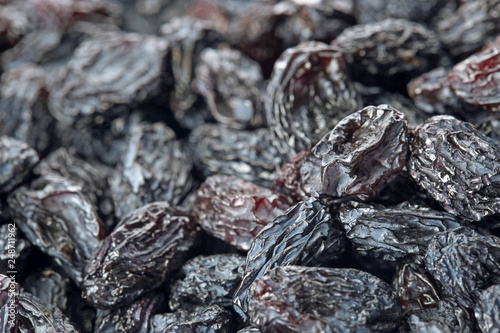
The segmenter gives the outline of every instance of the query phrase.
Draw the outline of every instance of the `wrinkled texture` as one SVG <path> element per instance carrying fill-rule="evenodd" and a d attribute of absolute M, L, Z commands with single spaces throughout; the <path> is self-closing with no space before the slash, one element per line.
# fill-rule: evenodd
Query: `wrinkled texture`
<path fill-rule="evenodd" d="M 239 131 L 227 127 L 223 125 L 217 125 L 207 124 L 196 129 L 190 134 L 189 141 L 193 151 L 194 160 L 197 167 L 205 177 L 215 174 L 222 174 L 236 176 L 243 179 L 264 187 L 270 187 L 276 175 L 279 165 L 283 162 L 284 158 L 272 144 L 270 135 L 268 129 L 258 129 L 254 131 Z"/>
<path fill-rule="evenodd" d="M 258 64 L 238 51 L 229 49 L 218 50 L 207 48 L 200 55 L 200 61 L 196 68 L 196 77 L 193 84 L 195 88 L 204 98 L 214 118 L 219 122 L 238 127 L 249 127 L 262 125 L 264 121 L 264 110 L 260 95 L 263 84 L 262 72 Z"/>
<path fill-rule="evenodd" d="M 356 110 L 362 105 L 358 94 L 346 73 L 344 57 L 340 49 L 318 42 L 304 42 L 295 47 L 287 49 L 276 62 L 265 96 L 265 104 L 267 121 L 273 138 L 273 143 L 281 152 L 291 158 L 299 152 L 310 148 L 331 128 L 337 124 L 340 119 Z"/>
<path fill-rule="evenodd" d="M 290 265 L 309 265 L 313 266 L 322 264 L 338 258 L 344 250 L 345 244 L 344 236 L 340 226 L 338 226 L 331 216 L 327 208 L 319 199 L 312 197 L 290 208 L 282 214 L 277 217 L 260 232 L 255 238 L 247 255 L 244 277 L 234 295 L 233 301 L 237 312 L 244 316 L 248 309 L 249 295 L 249 289 L 253 282 L 274 267 Z"/>
<path fill-rule="evenodd" d="M 152 317 L 150 321 L 150 328 L 148 333 L 185 333 L 189 332 L 196 333 L 232 333 L 234 324 L 231 323 L 232 317 L 230 312 L 217 305 L 213 305 L 205 308 L 201 307 L 197 308 L 194 312 L 190 313 L 183 310 L 179 310 L 173 313 L 158 314 Z"/>
<path fill-rule="evenodd" d="M 111 181 L 111 189 L 112 197 L 115 207 L 115 216 L 119 219 L 134 210 L 146 204 L 156 201 L 168 201 L 175 205 L 181 202 L 191 188 L 192 182 L 191 172 L 192 166 L 191 160 L 180 142 L 176 140 L 174 132 L 164 124 L 159 122 L 151 124 L 144 122 L 132 128 L 131 133 L 127 140 L 127 148 Z"/>
<path fill-rule="evenodd" d="M 38 178 L 32 182 L 29 187 L 21 187 L 10 195 L 8 199 L 9 205 L 15 213 L 15 222 L 24 233 L 30 242 L 52 258 L 77 285 L 81 284 L 83 268 L 101 239 L 105 236 L 104 228 L 91 202 L 83 195 L 81 187 L 67 179 L 51 175 Z"/>
<path fill-rule="evenodd" d="M 429 242 L 436 233 L 462 226 L 453 215 L 420 206 L 403 203 L 397 206 L 388 208 L 365 205 L 354 202 L 349 204 L 344 204 L 339 210 L 339 219 L 345 230 L 348 238 L 356 251 L 363 255 L 380 259 L 392 261 L 400 261 L 421 262 L 426 252 Z"/>
<path fill-rule="evenodd" d="M 409 317 L 409 326 L 407 330 L 413 333 L 450 333 L 454 332 L 461 333 L 476 333 L 477 331 L 473 324 L 472 319 L 469 312 L 452 301 L 448 300 L 440 300 L 436 307 L 426 308 L 419 311 L 411 313 Z"/>
<path fill-rule="evenodd" d="M 432 31 L 419 24 L 402 19 L 388 19 L 378 22 L 355 26 L 345 29 L 331 44 L 337 46 L 346 56 L 348 62 L 351 66 L 352 73 L 354 78 L 363 82 L 378 82 L 379 86 L 385 83 L 392 85 L 400 76 L 405 83 L 414 75 L 423 73 L 436 66 L 441 52 L 440 42 Z"/>
<path fill-rule="evenodd" d="M 165 36 L 169 43 L 170 49 L 168 55 L 169 63 L 171 67 L 171 73 L 173 80 L 173 86 L 170 93 L 170 106 L 172 110 L 177 111 L 184 112 L 193 107 L 197 99 L 192 89 L 193 81 L 195 78 L 195 69 L 200 61 L 201 53 L 205 48 L 211 47 L 215 47 L 225 39 L 216 31 L 216 27 L 212 24 L 206 21 L 197 20 L 187 17 L 175 17 L 168 23 L 161 27 L 161 33 Z"/>
<path fill-rule="evenodd" d="M 84 298 L 90 303 L 99 308 L 115 308 L 130 304 L 141 295 L 158 286 L 169 278 L 170 274 L 181 266 L 190 249 L 194 245 L 198 229 L 193 219 L 185 213 L 177 210 L 166 202 L 155 202 L 138 209 L 123 218 L 112 232 L 95 250 L 85 269 L 82 289 Z"/>
<path fill-rule="evenodd" d="M 500 37 L 493 43 L 488 45 L 479 52 L 474 54 L 463 61 L 454 66 L 448 78 L 451 88 L 457 97 L 468 103 L 475 105 L 494 111 L 500 111 Z M 499 2 L 499 15 L 500 13 L 500 0 Z"/>
<path fill-rule="evenodd" d="M 39 152 L 45 152 L 51 143 L 52 133 L 52 129 L 54 120 L 49 114 L 46 103 L 48 87 L 46 81 L 46 73 L 39 67 L 31 64 L 28 64 L 6 71 L 2 75 L 0 85 L 0 133 L 24 141 Z"/>
<path fill-rule="evenodd" d="M 156 310 L 163 299 L 163 295 L 159 294 L 155 294 L 151 295 L 147 295 L 136 301 L 130 305 L 119 309 L 114 310 L 104 317 L 95 330 L 96 333 L 120 333 L 124 332 L 131 333 L 143 333 L 147 332 L 148 324 L 153 312 Z"/>
<path fill-rule="evenodd" d="M 461 305 L 466 308 L 472 308 L 480 296 L 480 291 L 500 282 L 500 239 L 494 236 L 483 236 L 471 229 L 462 227 L 440 233 L 434 236 L 429 244 L 425 259 L 426 268 L 440 285 Z"/>
<path fill-rule="evenodd" d="M 57 307 L 41 301 L 34 296 L 28 293 L 23 292 L 19 294 L 19 299 L 18 314 L 19 322 L 18 333 L 59 333 L 63 332 L 68 333 L 78 333 L 69 320 Z"/>
<path fill-rule="evenodd" d="M 317 192 L 336 197 L 356 196 L 361 199 L 368 200 L 375 197 L 382 188 L 396 177 L 405 165 L 408 148 L 406 119 L 403 114 L 387 105 L 369 106 L 345 118 L 340 122 L 316 144 L 305 158 L 300 170 L 301 186 L 305 193 L 310 194 Z"/>
<path fill-rule="evenodd" d="M 439 67 L 416 78 L 409 82 L 407 88 L 409 94 L 419 108 L 432 115 L 435 114 L 450 114 L 458 112 L 466 106 L 456 97 L 451 89 L 448 77 L 450 70 L 442 67 Z"/>
<path fill-rule="evenodd" d="M 73 152 L 63 148 L 59 148 L 51 153 L 40 162 L 33 170 L 35 174 L 39 176 L 53 174 L 69 179 L 82 187 L 82 192 L 92 203 L 96 208 L 106 227 L 109 228 L 114 224 L 114 206 L 110 196 L 111 195 L 108 180 L 109 175 L 111 171 L 99 163 L 90 163 L 77 157 Z"/>
<path fill-rule="evenodd" d="M 440 300 L 435 284 L 431 276 L 426 272 L 419 272 L 411 267 L 409 264 L 405 264 L 399 271 L 397 276 L 393 284 L 399 298 L 403 313 L 413 312 L 417 312 L 422 309 L 434 308 L 437 307 Z"/>
<path fill-rule="evenodd" d="M 494 285 L 487 289 L 482 292 L 480 296 L 479 300 L 474 309 L 476 319 L 478 323 L 479 327 L 483 333 L 492 333 L 499 332 L 500 328 L 500 285 Z"/>
<path fill-rule="evenodd" d="M 167 42 L 156 37 L 122 32 L 108 32 L 94 38 L 88 39 L 80 45 L 67 65 L 58 75 L 55 84 L 51 90 L 49 101 L 49 108 L 53 116 L 59 121 L 66 124 L 72 124 L 79 116 L 88 116 L 110 112 L 114 112 L 124 104 L 141 102 L 155 94 L 161 83 L 161 75 L 167 50 Z"/>
<path fill-rule="evenodd" d="M 428 194 L 441 204 L 445 210 L 454 215 L 459 215 L 472 220 L 478 221 L 486 216 L 500 212 L 500 146 L 489 138 L 475 129 L 471 124 L 460 121 L 451 116 L 436 116 L 429 119 L 416 129 L 415 137 L 410 147 L 411 153 L 407 166 L 412 177 L 419 186 L 426 190 Z"/>
<path fill-rule="evenodd" d="M 438 17 L 435 27 L 440 40 L 449 53 L 455 57 L 462 57 L 468 55 L 481 47 L 488 38 L 494 36 L 500 32 L 500 26 L 498 23 L 498 18 L 500 14 L 500 0 L 470 0 L 468 1 L 461 1 L 461 6 L 451 15 L 443 17 Z"/>
<path fill-rule="evenodd" d="M 184 277 L 173 284 L 169 303 L 171 310 L 183 309 L 191 311 L 198 306 L 209 306 L 215 304 L 227 307 L 232 305 L 232 296 L 236 288 L 240 282 L 244 271 L 245 257 L 238 254 L 219 254 L 221 255 L 203 256 L 198 256 L 185 263 L 181 269 L 181 273 Z"/>
<path fill-rule="evenodd" d="M 194 206 L 194 210 L 203 229 L 213 236 L 223 240 L 241 250 L 248 251 L 254 238 L 261 230 L 265 226 L 291 206 L 286 198 L 270 190 L 232 176 L 215 175 L 206 179 L 198 190 Z"/>
<path fill-rule="evenodd" d="M 69 306 L 73 305 L 68 304 L 68 299 L 67 294 L 70 287 L 70 280 L 67 278 L 52 270 L 46 270 L 30 275 L 23 283 L 23 290 L 38 298 L 42 302 L 55 306 L 62 311 L 66 312 Z"/>
<path fill-rule="evenodd" d="M 0 194 L 5 194 L 14 189 L 18 185 L 22 183 L 28 175 L 35 164 L 39 161 L 39 157 L 36 151 L 24 142 L 7 136 L 0 136 Z"/>
<path fill-rule="evenodd" d="M 360 270 L 293 266 L 275 268 L 258 279 L 250 288 L 249 311 L 250 322 L 266 332 L 350 332 L 358 331 L 389 332 L 396 328 L 401 315 L 396 296 L 392 288 L 387 284 L 373 275 Z"/>

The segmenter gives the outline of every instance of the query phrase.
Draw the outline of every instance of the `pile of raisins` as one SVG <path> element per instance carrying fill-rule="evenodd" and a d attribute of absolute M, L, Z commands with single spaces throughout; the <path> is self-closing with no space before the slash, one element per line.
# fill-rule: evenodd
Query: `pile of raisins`
<path fill-rule="evenodd" d="M 0 10 L 0 333 L 201 333 L 344 332 L 483 333 L 500 332 L 500 0 L 254 0 L 2 0 Z"/>

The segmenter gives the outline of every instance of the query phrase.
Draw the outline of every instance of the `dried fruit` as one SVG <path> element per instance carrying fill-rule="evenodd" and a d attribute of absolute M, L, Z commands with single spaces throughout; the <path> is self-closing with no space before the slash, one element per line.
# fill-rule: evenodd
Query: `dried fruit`
<path fill-rule="evenodd" d="M 428 272 L 419 272 L 411 267 L 409 264 L 405 264 L 399 271 L 394 283 L 402 308 L 403 313 L 414 312 L 418 312 L 423 309 L 433 308 L 437 307 L 440 300 L 434 281 Z"/>
<path fill-rule="evenodd" d="M 303 332 L 350 332 L 359 331 L 382 332 L 390 331 L 397 327 L 401 314 L 397 298 L 392 288 L 383 281 L 368 273 L 359 270 L 294 266 L 276 267 L 258 279 L 251 285 L 248 311 L 250 322 L 266 332 L 286 332 L 290 331 Z"/>
<path fill-rule="evenodd" d="M 7 136 L 0 136 L 0 194 L 6 194 L 22 183 L 28 175 L 35 164 L 39 161 L 39 157 L 36 151 L 30 147 L 24 142 L 18 140 Z"/>
<path fill-rule="evenodd" d="M 260 96 L 263 85 L 263 79 L 260 67 L 256 62 L 248 58 L 239 51 L 228 49 L 218 50 L 207 48 L 200 55 L 199 63 L 196 68 L 196 77 L 193 83 L 195 88 L 204 98 L 214 118 L 219 122 L 238 127 L 254 127 L 264 124 L 264 108 Z"/>
<path fill-rule="evenodd" d="M 436 234 L 429 244 L 425 258 L 426 268 L 447 293 L 451 295 L 460 305 L 466 308 L 472 308 L 479 298 L 480 291 L 500 282 L 500 239 L 494 236 L 483 236 L 468 228 L 462 227 Z"/>
<path fill-rule="evenodd" d="M 82 192 L 92 203 L 97 210 L 105 226 L 109 229 L 114 225 L 114 205 L 111 196 L 108 178 L 111 172 L 107 167 L 96 162 L 90 163 L 78 157 L 71 151 L 69 151 L 64 148 L 59 148 L 51 153 L 40 162 L 33 170 L 35 174 L 39 176 L 53 174 L 66 178 L 82 187 Z"/>
<path fill-rule="evenodd" d="M 150 98 L 159 92 L 168 44 L 165 40 L 152 36 L 120 32 L 109 32 L 87 40 L 80 45 L 67 65 L 59 74 L 55 83 L 51 90 L 49 101 L 49 108 L 52 114 L 56 119 L 64 124 L 73 124 L 78 118 L 107 113 L 120 112 L 122 108 L 127 108 L 129 103 L 138 103 Z"/>
<path fill-rule="evenodd" d="M 441 204 L 445 210 L 454 215 L 459 215 L 472 220 L 478 221 L 486 216 L 500 212 L 500 150 L 499 145 L 475 129 L 471 124 L 460 121 L 451 116 L 436 116 L 429 119 L 416 129 L 415 138 L 410 146 L 411 156 L 408 162 L 408 168 L 411 175 L 417 184 L 426 190 L 428 194 Z"/>
<path fill-rule="evenodd" d="M 30 241 L 42 251 L 50 256 L 77 285 L 81 284 L 83 268 L 101 239 L 105 238 L 105 231 L 92 203 L 83 195 L 81 187 L 67 179 L 52 175 L 37 178 L 29 187 L 22 187 L 11 193 L 8 199 L 9 206 L 15 214 L 14 218 L 16 223 Z"/>
<path fill-rule="evenodd" d="M 90 303 L 99 308 L 116 308 L 130 304 L 140 296 L 158 286 L 170 277 L 171 273 L 182 265 L 189 251 L 195 243 L 198 229 L 192 217 L 165 202 L 155 202 L 137 209 L 123 218 L 118 224 L 113 231 L 95 250 L 85 269 L 82 288 L 84 298 Z"/>
<path fill-rule="evenodd" d="M 155 201 L 168 201 L 175 205 L 181 202 L 191 188 L 192 182 L 191 170 L 192 166 L 191 160 L 180 142 L 176 140 L 174 132 L 164 124 L 159 122 L 151 124 L 144 122 L 137 126 L 133 127 L 127 141 L 127 149 L 111 181 L 111 192 L 115 207 L 115 216 L 120 219 L 135 209 Z"/>
<path fill-rule="evenodd" d="M 388 19 L 381 21 L 347 28 L 331 43 L 345 54 L 354 79 L 379 85 L 387 85 L 394 86 L 394 82 L 400 81 L 405 84 L 414 76 L 425 72 L 435 67 L 440 57 L 441 49 L 440 42 L 432 31 L 420 24 L 401 19 Z"/>
<path fill-rule="evenodd" d="M 379 191 L 395 178 L 404 167 L 408 149 L 406 120 L 403 114 L 387 105 L 369 106 L 345 118 L 319 141 L 311 150 L 305 158 L 300 169 L 301 190 L 308 195 L 315 192 L 322 193 L 335 197 L 356 196 L 361 199 L 368 200 L 375 197 Z"/>
<path fill-rule="evenodd" d="M 194 210 L 203 229 L 213 236 L 223 240 L 241 250 L 248 251 L 254 238 L 261 230 L 265 226 L 286 210 L 290 205 L 286 198 L 270 190 L 232 176 L 215 175 L 206 179 L 197 192 Z"/>
<path fill-rule="evenodd" d="M 462 226 L 453 215 L 420 206 L 403 203 L 397 206 L 389 208 L 365 205 L 354 202 L 339 207 L 339 219 L 346 231 L 346 235 L 356 251 L 363 255 L 375 258 L 392 261 L 421 262 L 427 250 L 427 246 L 434 235 L 440 232 Z"/>
<path fill-rule="evenodd" d="M 272 144 L 270 135 L 268 129 L 259 129 L 252 131 L 247 131 L 231 129 L 224 125 L 217 125 L 207 124 L 196 129 L 191 133 L 189 139 L 193 152 L 196 167 L 200 170 L 201 174 L 205 177 L 215 174 L 222 174 L 236 176 L 244 180 L 249 181 L 264 187 L 270 187 L 275 177 L 278 167 L 282 162 L 284 158 Z"/>
<path fill-rule="evenodd" d="M 47 92 L 48 88 L 46 80 L 46 72 L 41 68 L 32 64 L 25 64 L 4 72 L 1 77 L 0 100 L 0 133 L 4 134 L 25 142 L 35 149 L 40 153 L 46 152 L 51 142 L 54 119 L 50 115 L 47 108 Z"/>
<path fill-rule="evenodd" d="M 487 289 L 482 292 L 480 296 L 479 300 L 475 308 L 475 316 L 479 327 L 483 333 L 489 332 L 493 332 L 500 327 L 500 285 L 494 285 Z"/>
<path fill-rule="evenodd" d="M 494 111 L 500 111 L 500 37 L 495 42 L 488 45 L 482 50 L 454 66 L 448 78 L 451 88 L 457 97 L 471 104 Z M 500 1 L 499 3 L 499 15 L 500 13 Z"/>
<path fill-rule="evenodd" d="M 143 333 L 147 332 L 149 325 L 149 320 L 153 317 L 153 313 L 159 308 L 163 298 L 162 294 L 154 293 L 156 294 L 148 294 L 128 306 L 110 311 L 110 313 L 104 316 L 97 326 L 95 330 L 96 333 L 120 333 L 124 332 L 131 333 Z"/>
<path fill-rule="evenodd" d="M 171 289 L 171 294 L 169 303 L 171 310 L 183 309 L 191 311 L 196 307 L 203 306 L 209 306 L 215 304 L 226 307 L 232 305 L 232 297 L 233 293 L 240 282 L 244 271 L 245 257 L 238 254 L 218 254 L 220 255 L 202 256 L 196 257 L 185 263 L 181 269 L 181 273 L 184 277 L 174 283 Z"/>
<path fill-rule="evenodd" d="M 274 267 L 290 265 L 319 265 L 339 258 L 344 250 L 345 244 L 344 236 L 340 226 L 335 223 L 327 208 L 319 199 L 312 197 L 290 208 L 265 227 L 261 231 L 255 238 L 247 255 L 244 277 L 234 295 L 233 301 L 235 305 L 235 310 L 244 317 L 248 309 L 248 302 L 250 302 L 249 289 L 254 281 Z"/>
<path fill-rule="evenodd" d="M 281 152 L 291 158 L 301 151 L 311 148 L 327 131 L 338 123 L 340 119 L 358 109 L 361 105 L 360 98 L 346 73 L 344 56 L 339 48 L 316 42 L 304 42 L 295 47 L 287 49 L 276 63 L 266 93 L 265 102 L 267 121 L 273 137 L 273 143 Z"/>
<path fill-rule="evenodd" d="M 437 21 L 435 28 L 440 40 L 450 55 L 456 58 L 463 58 L 481 47 L 487 39 L 500 32 L 500 27 L 498 24 L 498 18 L 500 14 L 500 1 L 496 0 L 472 0 L 470 1 L 462 1 L 460 6 L 453 14 L 442 17 L 437 17 Z"/>
<path fill-rule="evenodd" d="M 158 314 L 152 317 L 150 321 L 150 328 L 148 333 L 162 333 L 166 332 L 179 333 L 187 332 L 206 333 L 229 333 L 234 332 L 234 324 L 232 321 L 232 313 L 224 309 L 217 305 L 213 305 L 205 308 L 201 307 L 197 308 L 194 312 L 190 313 L 183 310 L 179 310 L 173 313 Z"/>

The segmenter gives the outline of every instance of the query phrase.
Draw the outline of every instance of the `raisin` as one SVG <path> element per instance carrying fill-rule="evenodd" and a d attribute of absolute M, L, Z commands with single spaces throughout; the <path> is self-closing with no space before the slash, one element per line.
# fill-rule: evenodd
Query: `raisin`
<path fill-rule="evenodd" d="M 383 21 L 354 26 L 344 30 L 332 43 L 340 49 L 345 54 L 354 79 L 364 82 L 395 87 L 395 82 L 401 82 L 405 85 L 413 76 L 424 73 L 437 65 L 441 52 L 440 42 L 434 33 L 420 24 L 401 19 L 387 19 Z"/>
<path fill-rule="evenodd" d="M 405 264 L 399 271 L 394 283 L 395 288 L 398 294 L 403 313 L 413 312 L 417 312 L 422 309 L 434 308 L 437 307 L 440 300 L 434 281 L 428 272 L 419 272 L 411 267 L 409 264 Z"/>
<path fill-rule="evenodd" d="M 488 38 L 494 36 L 500 32 L 500 27 L 498 24 L 498 17 L 500 14 L 500 1 L 496 0 L 473 0 L 471 1 L 463 1 L 459 8 L 449 16 L 443 17 L 439 17 L 435 26 L 439 38 L 450 55 L 456 58 L 462 58 L 478 50 Z"/>
<path fill-rule="evenodd" d="M 265 103 L 267 119 L 273 138 L 273 143 L 282 153 L 292 157 L 301 151 L 311 148 L 327 131 L 338 123 L 344 116 L 353 112 L 361 106 L 360 97 L 346 74 L 344 57 L 340 49 L 317 42 L 304 42 L 295 47 L 287 49 L 281 56 L 275 64 L 265 97 Z"/>
<path fill-rule="evenodd" d="M 474 113 L 479 112 L 478 108 L 462 101 L 452 91 L 448 77 L 451 70 L 443 67 L 439 67 L 416 78 L 409 82 L 407 88 L 409 94 L 419 108 L 431 115 L 448 114 L 459 116 L 466 119 L 471 117 Z"/>
<path fill-rule="evenodd" d="M 168 56 L 170 69 L 173 80 L 171 78 L 169 84 L 173 86 L 171 90 L 169 103 L 172 110 L 182 112 L 186 111 L 193 107 L 197 99 L 192 87 L 195 76 L 195 69 L 200 61 L 201 54 L 203 49 L 211 47 L 215 47 L 225 39 L 219 34 L 209 22 L 195 20 L 188 17 L 177 17 L 161 27 L 161 32 L 169 42 L 169 52 Z"/>
<path fill-rule="evenodd" d="M 344 269 L 292 266 L 276 268 L 258 279 L 250 286 L 249 311 L 250 322 L 266 332 L 304 331 L 313 332 L 352 332 L 356 331 L 387 332 L 397 327 L 401 314 L 396 295 L 391 286 L 379 279 L 365 272 L 353 269 Z"/>
<path fill-rule="evenodd" d="M 420 206 L 403 203 L 397 206 L 389 208 L 365 205 L 354 202 L 342 205 L 339 211 L 339 218 L 354 249 L 362 255 L 390 261 L 399 261 L 422 262 L 427 249 L 427 245 L 434 235 L 440 232 L 462 226 L 453 215 Z"/>
<path fill-rule="evenodd" d="M 198 190 L 194 208 L 202 228 L 210 234 L 223 240 L 241 250 L 248 251 L 254 238 L 262 228 L 287 209 L 290 205 L 286 198 L 277 194 L 270 190 L 261 187 L 233 176 L 215 175 L 206 179 Z"/>
<path fill-rule="evenodd" d="M 500 249 L 500 239 L 494 236 L 483 236 L 468 228 L 462 227 L 436 234 L 429 244 L 425 258 L 426 268 L 447 293 L 461 305 L 466 308 L 472 308 L 479 298 L 480 291 L 500 282 L 500 267 L 499 263 Z"/>
<path fill-rule="evenodd" d="M 325 205 L 324 206 L 318 198 L 312 197 L 293 206 L 277 217 L 256 236 L 247 255 L 245 271 L 242 281 L 234 295 L 233 301 L 235 305 L 235 310 L 244 317 L 248 310 L 249 294 L 249 289 L 254 281 L 274 267 L 289 265 L 319 265 L 339 258 L 345 248 L 345 240 L 340 226 L 336 224 Z"/>
<path fill-rule="evenodd" d="M 493 332 L 500 327 L 500 285 L 497 284 L 483 291 L 480 296 L 479 300 L 475 307 L 475 316 L 477 320 L 478 325 L 482 332 Z"/>
<path fill-rule="evenodd" d="M 218 50 L 207 48 L 200 55 L 199 63 L 196 68 L 196 77 L 193 84 L 195 88 L 204 98 L 212 114 L 217 121 L 233 126 L 252 127 L 262 125 L 264 121 L 264 114 L 263 105 L 260 96 L 263 85 L 263 79 L 260 67 L 256 62 L 250 59 L 237 50 L 225 49 Z"/>
<path fill-rule="evenodd" d="M 436 307 L 427 308 L 412 314 L 408 318 L 408 326 L 407 328 L 403 326 L 406 330 L 402 329 L 401 331 L 408 331 L 417 333 L 440 332 L 449 332 L 472 333 L 478 332 L 474 326 L 471 315 L 464 309 L 452 301 L 448 300 L 440 300 Z"/>
<path fill-rule="evenodd" d="M 53 174 L 69 179 L 82 187 L 82 192 L 92 203 L 96 207 L 100 217 L 108 230 L 114 225 L 114 205 L 111 199 L 111 192 L 109 187 L 108 178 L 111 172 L 107 167 L 96 162 L 91 163 L 84 160 L 75 155 L 75 153 L 64 148 L 59 148 L 51 153 L 46 157 L 34 168 L 33 172 L 38 176 Z"/>
<path fill-rule="evenodd" d="M 500 80 L 499 76 L 500 70 L 500 37 L 495 42 L 489 45 L 479 52 L 471 56 L 454 66 L 448 78 L 451 88 L 457 97 L 471 104 L 494 111 L 500 111 Z"/>
<path fill-rule="evenodd" d="M 159 308 L 161 303 L 163 300 L 163 295 L 155 293 L 157 294 L 148 294 L 128 306 L 111 311 L 106 315 L 104 315 L 100 322 L 96 326 L 95 333 L 119 333 L 123 332 L 132 333 L 143 333 L 147 332 L 149 325 L 149 320 L 153 317 L 153 313 Z"/>
<path fill-rule="evenodd" d="M 237 130 L 229 128 L 224 125 L 217 125 L 207 124 L 196 129 L 190 134 L 189 141 L 192 148 L 196 166 L 199 168 L 203 176 L 207 177 L 214 174 L 222 174 L 236 176 L 244 180 L 249 181 L 264 187 L 270 187 L 276 175 L 278 166 L 281 164 L 284 158 L 272 144 L 270 135 L 268 129 L 259 129 L 252 131 Z"/>
<path fill-rule="evenodd" d="M 55 271 L 47 269 L 43 271 L 32 274 L 23 281 L 23 290 L 38 298 L 41 301 L 53 305 L 65 313 L 72 304 L 68 304 L 68 291 L 70 288 L 70 280 Z"/>
<path fill-rule="evenodd" d="M 42 251 L 51 257 L 77 285 L 81 285 L 83 268 L 101 239 L 105 238 L 105 230 L 90 200 L 85 197 L 80 186 L 67 179 L 52 175 L 37 178 L 27 187 L 22 187 L 11 193 L 8 199 L 9 205 L 14 213 L 14 219 L 16 223 L 30 241 Z"/>
<path fill-rule="evenodd" d="M 138 103 L 159 93 L 159 89 L 162 82 L 162 73 L 168 46 L 167 42 L 157 37 L 121 32 L 108 32 L 85 41 L 80 45 L 67 65 L 58 75 L 55 83 L 51 90 L 49 101 L 49 109 L 56 119 L 64 124 L 73 124 L 78 118 L 107 113 L 119 112 L 127 103 Z"/>
<path fill-rule="evenodd" d="M 475 129 L 471 124 L 460 121 L 451 116 L 436 116 L 429 119 L 416 129 L 415 137 L 410 148 L 411 154 L 408 163 L 408 168 L 412 177 L 419 186 L 426 190 L 428 194 L 441 204 L 445 210 L 454 215 L 459 215 L 477 222 L 486 216 L 500 212 L 500 151 L 498 144 Z"/>
<path fill-rule="evenodd" d="M 227 333 L 234 332 L 234 324 L 232 321 L 232 315 L 229 311 L 224 309 L 217 305 L 213 305 L 206 308 L 202 307 L 197 308 L 195 311 L 190 313 L 184 310 L 179 310 L 173 313 L 158 314 L 152 317 L 150 321 L 150 328 L 148 333 L 161 333 L 165 332 L 178 333 L 188 332 L 205 333 Z"/>
<path fill-rule="evenodd" d="M 6 194 L 12 190 L 26 179 L 34 165 L 39 161 L 39 157 L 36 151 L 30 147 L 25 142 L 6 136 L 0 136 L 0 194 Z"/>
<path fill-rule="evenodd" d="M 25 292 L 21 292 L 19 295 L 18 315 L 19 321 L 18 333 L 57 333 L 61 332 L 74 333 L 78 333 L 78 332 L 67 317 L 56 307 L 47 303 L 44 303 L 34 296 Z"/>
<path fill-rule="evenodd" d="M 227 307 L 232 305 L 232 296 L 234 291 L 240 282 L 244 271 L 245 257 L 238 254 L 218 254 L 220 255 L 202 256 L 196 257 L 185 263 L 181 270 L 181 274 L 185 276 L 173 284 L 169 303 L 170 307 L 174 311 L 178 309 L 192 310 L 196 307 L 217 304 L 221 306 Z"/>
<path fill-rule="evenodd" d="M 119 219 L 135 209 L 154 201 L 168 201 L 175 205 L 181 202 L 191 188 L 192 182 L 191 172 L 192 166 L 191 160 L 180 142 L 176 140 L 174 132 L 162 123 L 158 122 L 152 124 L 144 122 L 132 128 L 130 135 L 127 140 L 127 149 L 111 181 L 111 193 L 115 208 L 115 216 Z"/>
<path fill-rule="evenodd" d="M 26 64 L 4 72 L 1 78 L 0 99 L 0 133 L 4 134 L 25 142 L 35 149 L 40 153 L 45 153 L 49 147 L 51 143 L 54 120 L 49 113 L 47 107 L 47 98 L 48 88 L 46 80 L 46 74 L 42 68 L 32 64 Z"/>
<path fill-rule="evenodd" d="M 375 197 L 377 193 L 398 175 L 405 165 L 408 148 L 406 119 L 403 114 L 387 105 L 378 106 L 369 106 L 345 118 L 340 122 L 315 145 L 304 159 L 300 171 L 301 189 L 307 194 L 317 192 L 336 197 L 356 196 L 361 199 L 368 200 Z"/>
<path fill-rule="evenodd" d="M 140 296 L 158 286 L 170 277 L 171 273 L 180 267 L 194 244 L 198 233 L 198 229 L 192 217 L 172 207 L 166 202 L 155 202 L 137 209 L 122 219 L 108 237 L 98 245 L 85 269 L 82 288 L 84 297 L 90 303 L 99 308 L 116 308 L 130 304 Z"/>

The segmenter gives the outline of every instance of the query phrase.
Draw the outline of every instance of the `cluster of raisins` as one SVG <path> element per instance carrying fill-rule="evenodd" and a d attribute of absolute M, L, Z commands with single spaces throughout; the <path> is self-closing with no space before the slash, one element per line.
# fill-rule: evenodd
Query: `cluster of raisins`
<path fill-rule="evenodd" d="M 345 0 L 317 1 L 283 0 L 2 0 L 0 8 L 0 333 L 169 333 L 394 332 L 483 333 L 500 332 L 500 0 Z"/>

